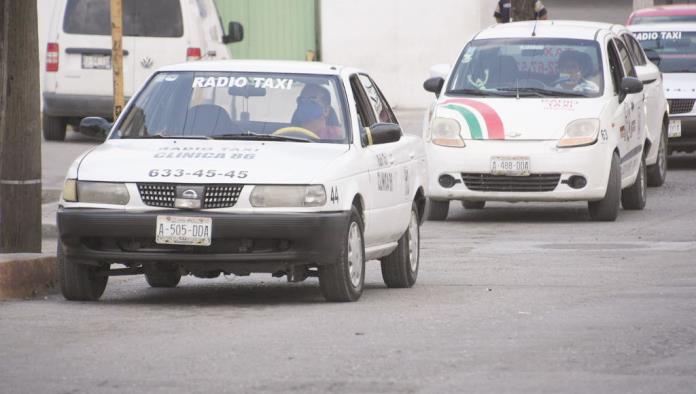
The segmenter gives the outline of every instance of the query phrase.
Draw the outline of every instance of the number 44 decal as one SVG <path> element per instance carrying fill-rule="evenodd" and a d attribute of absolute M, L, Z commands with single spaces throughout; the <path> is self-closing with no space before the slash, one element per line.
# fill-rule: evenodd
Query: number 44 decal
<path fill-rule="evenodd" d="M 330 201 L 334 204 L 338 204 L 339 202 L 339 196 L 338 187 L 334 186 L 332 187 L 331 188 L 330 197 Z"/>

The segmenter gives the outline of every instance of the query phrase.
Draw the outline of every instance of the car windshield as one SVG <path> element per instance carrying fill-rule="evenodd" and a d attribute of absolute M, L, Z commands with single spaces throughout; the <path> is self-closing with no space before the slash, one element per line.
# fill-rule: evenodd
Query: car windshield
<path fill-rule="evenodd" d="M 648 31 L 633 33 L 640 42 L 649 58 L 665 73 L 679 73 L 696 72 L 696 32 L 668 31 Z"/>
<path fill-rule="evenodd" d="M 123 116 L 111 138 L 121 139 L 154 138 L 197 138 L 275 140 L 330 143 L 347 143 L 348 137 L 345 126 L 344 97 L 337 77 L 289 74 L 218 72 L 160 72 L 152 78 Z"/>
<path fill-rule="evenodd" d="M 634 17 L 631 21 L 631 25 L 647 24 L 668 23 L 691 23 L 696 22 L 696 15 L 650 15 L 646 16 L 638 16 Z"/>
<path fill-rule="evenodd" d="M 523 38 L 521 39 L 490 39 L 473 41 L 463 51 L 449 84 L 447 94 L 454 95 L 489 96 L 548 97 L 597 97 L 603 93 L 603 73 L 600 48 L 596 41 L 568 39 Z"/>

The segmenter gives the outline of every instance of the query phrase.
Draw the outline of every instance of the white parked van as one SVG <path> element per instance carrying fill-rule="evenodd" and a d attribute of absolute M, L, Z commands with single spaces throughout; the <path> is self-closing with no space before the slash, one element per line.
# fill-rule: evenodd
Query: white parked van
<path fill-rule="evenodd" d="M 76 130 L 81 117 L 90 116 L 112 117 L 113 97 L 111 59 L 110 0 L 58 0 L 55 5 L 47 43 L 46 65 L 44 85 L 43 133 L 46 140 L 61 140 L 65 138 L 67 124 L 72 124 Z M 243 40 L 243 29 L 239 23 L 229 22 L 229 34 L 225 35 L 214 0 L 123 0 L 123 41 L 124 93 L 127 99 L 158 68 L 166 65 L 202 59 L 229 59 L 226 44 Z"/>

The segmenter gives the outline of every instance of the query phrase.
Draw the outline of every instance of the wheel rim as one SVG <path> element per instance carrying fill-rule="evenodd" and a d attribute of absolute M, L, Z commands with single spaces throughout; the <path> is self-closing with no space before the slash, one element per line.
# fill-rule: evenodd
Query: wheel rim
<path fill-rule="evenodd" d="M 364 263 L 363 254 L 364 252 L 362 246 L 362 237 L 359 226 L 356 222 L 352 222 L 349 229 L 348 252 L 349 274 L 353 287 L 358 288 L 361 283 Z"/>
<path fill-rule="evenodd" d="M 411 218 L 409 226 L 409 259 L 412 272 L 416 272 L 419 262 L 419 230 L 418 219 L 416 213 L 412 212 Z"/>

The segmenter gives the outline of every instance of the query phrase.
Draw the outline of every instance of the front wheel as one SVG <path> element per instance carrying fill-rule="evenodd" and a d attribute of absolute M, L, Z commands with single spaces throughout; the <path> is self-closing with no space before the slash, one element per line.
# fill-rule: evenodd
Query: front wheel
<path fill-rule="evenodd" d="M 420 238 L 420 221 L 416 204 L 414 203 L 411 210 L 411 215 L 408 228 L 399 240 L 397 248 L 389 255 L 381 259 L 381 270 L 384 283 L 390 288 L 410 288 L 415 284 L 417 279 L 419 266 Z"/>
<path fill-rule="evenodd" d="M 618 154 L 614 153 L 612 159 L 607 189 L 605 196 L 601 201 L 592 201 L 588 203 L 589 212 L 591 220 L 596 221 L 606 221 L 608 222 L 615 221 L 618 215 L 621 196 L 621 173 L 620 160 Z"/>
<path fill-rule="evenodd" d="M 668 149 L 669 142 L 667 134 L 667 126 L 663 124 L 663 128 L 659 143 L 657 162 L 653 165 L 648 167 L 647 174 L 648 186 L 653 187 L 660 187 L 665 183 L 667 175 L 667 168 L 668 164 L 667 160 L 668 154 Z"/>
<path fill-rule="evenodd" d="M 427 218 L 431 221 L 445 221 L 448 215 L 450 202 L 448 201 L 443 201 L 429 200 L 428 207 L 428 214 Z"/>
<path fill-rule="evenodd" d="M 623 208 L 627 210 L 642 210 L 646 207 L 647 193 L 647 182 L 645 157 L 643 155 L 640 165 L 637 177 L 633 185 L 623 191 L 621 200 Z"/>
<path fill-rule="evenodd" d="M 319 267 L 319 280 L 322 293 L 328 301 L 339 302 L 348 302 L 357 301 L 361 296 L 363 291 L 365 274 L 365 264 L 364 241 L 363 237 L 364 231 L 364 226 L 359 211 L 354 207 L 352 207 L 349 225 L 345 235 L 345 239 L 338 262 L 330 265 L 323 265 Z"/>
<path fill-rule="evenodd" d="M 65 257 L 59 240 L 57 251 L 57 259 L 61 293 L 65 299 L 71 301 L 95 301 L 99 299 L 105 290 L 108 280 L 108 275 L 99 275 L 99 268 L 89 265 L 80 264 Z"/>

